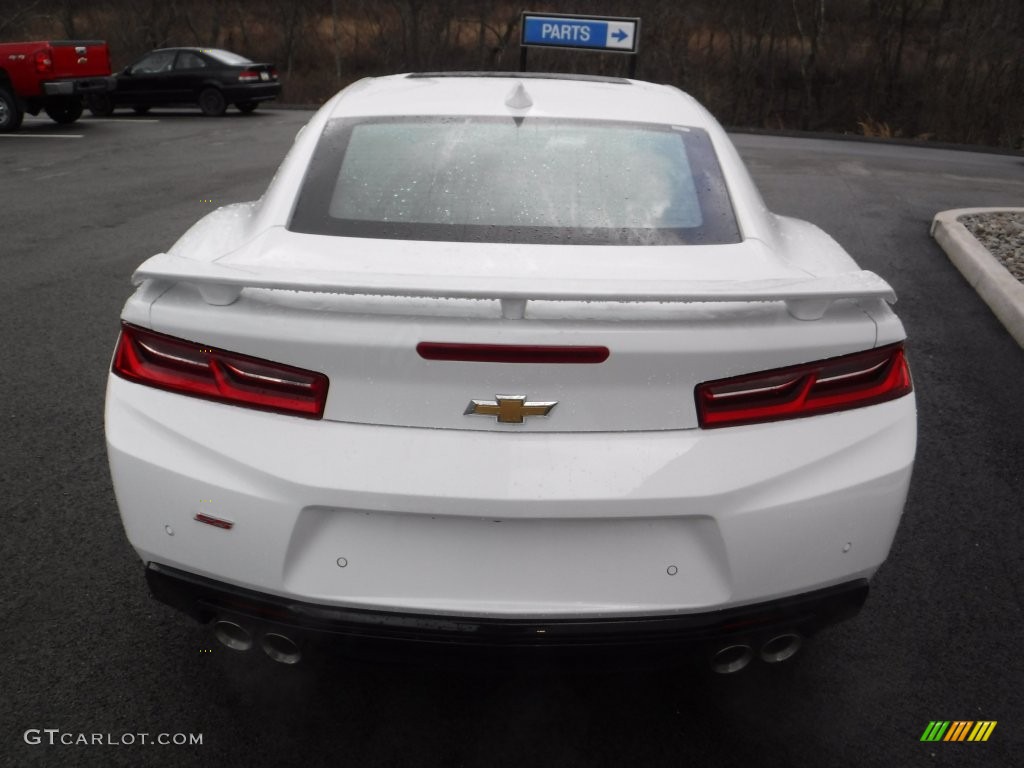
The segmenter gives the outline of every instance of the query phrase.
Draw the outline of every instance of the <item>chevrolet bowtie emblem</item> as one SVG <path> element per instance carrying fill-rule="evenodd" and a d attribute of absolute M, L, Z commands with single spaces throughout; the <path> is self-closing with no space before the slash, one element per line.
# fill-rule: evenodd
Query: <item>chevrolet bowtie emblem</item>
<path fill-rule="evenodd" d="M 557 405 L 557 401 L 545 402 L 527 402 L 526 396 L 514 395 L 496 395 L 496 399 L 492 401 L 478 400 L 471 400 L 463 415 L 479 415 L 496 416 L 499 423 L 523 423 L 526 416 L 546 416 Z"/>

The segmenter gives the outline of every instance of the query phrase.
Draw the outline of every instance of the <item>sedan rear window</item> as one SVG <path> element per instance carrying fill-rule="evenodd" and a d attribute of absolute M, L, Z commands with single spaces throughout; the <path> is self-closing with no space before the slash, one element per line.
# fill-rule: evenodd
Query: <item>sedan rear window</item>
<path fill-rule="evenodd" d="M 231 66 L 243 66 L 254 63 L 250 59 L 228 51 L 220 49 L 203 49 L 203 52 L 224 64 Z"/>
<path fill-rule="evenodd" d="M 708 134 L 696 128 L 620 122 L 533 118 L 419 117 L 336 120 L 328 124 L 316 150 L 289 228 L 293 231 L 344 236 L 426 240 L 582 244 L 661 244 L 739 242 L 739 231 Z"/>

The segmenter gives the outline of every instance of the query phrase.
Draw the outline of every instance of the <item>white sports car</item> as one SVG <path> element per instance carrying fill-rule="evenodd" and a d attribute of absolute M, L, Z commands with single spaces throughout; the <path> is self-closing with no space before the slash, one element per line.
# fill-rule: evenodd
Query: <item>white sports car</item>
<path fill-rule="evenodd" d="M 350 646 L 613 647 L 709 656 L 716 671 L 738 671 L 754 658 L 782 662 L 817 628 L 856 613 L 889 550 L 904 506 L 915 453 L 917 411 L 892 289 L 815 226 L 768 212 L 724 129 L 693 98 L 672 87 L 622 79 L 538 74 L 424 73 L 361 80 L 332 98 L 305 126 L 261 200 L 215 210 L 135 272 L 106 391 L 106 439 L 122 522 L 157 598 L 213 625 L 223 644 L 243 651 L 258 645 L 277 661 L 296 662 L 308 637 L 331 633 Z"/>

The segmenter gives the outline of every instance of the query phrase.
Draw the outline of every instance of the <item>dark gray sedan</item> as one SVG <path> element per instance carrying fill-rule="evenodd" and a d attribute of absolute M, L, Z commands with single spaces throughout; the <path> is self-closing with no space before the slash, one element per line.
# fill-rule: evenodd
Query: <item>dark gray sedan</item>
<path fill-rule="evenodd" d="M 232 103 L 243 113 L 253 112 L 260 102 L 278 97 L 281 87 L 276 67 L 266 63 L 257 63 L 230 51 L 208 48 L 166 48 L 152 51 L 117 75 L 117 86 L 114 91 L 89 97 L 86 104 L 94 115 L 105 116 L 112 114 L 116 107 L 132 107 L 137 114 L 144 114 L 155 106 L 197 104 L 205 115 L 222 116 Z"/>

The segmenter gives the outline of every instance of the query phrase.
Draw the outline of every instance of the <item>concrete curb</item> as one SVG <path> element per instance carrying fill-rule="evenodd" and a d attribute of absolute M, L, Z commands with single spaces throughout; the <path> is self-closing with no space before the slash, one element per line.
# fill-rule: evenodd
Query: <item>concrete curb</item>
<path fill-rule="evenodd" d="M 1008 207 L 984 207 L 947 210 L 936 214 L 932 222 L 930 233 L 954 264 L 1019 344 L 1024 348 L 1024 285 L 1019 281 L 958 221 L 959 217 L 966 215 L 999 212 L 1024 212 L 1024 208 Z"/>
<path fill-rule="evenodd" d="M 741 134 L 835 141 L 857 142 L 869 144 L 907 146 L 926 149 L 947 150 L 1019 157 L 1024 156 L 1024 150 L 998 146 L 958 144 L 958 143 L 899 137 L 878 137 L 849 133 L 821 131 L 803 131 L 792 129 L 771 129 L 737 126 L 725 126 L 729 134 Z"/>

